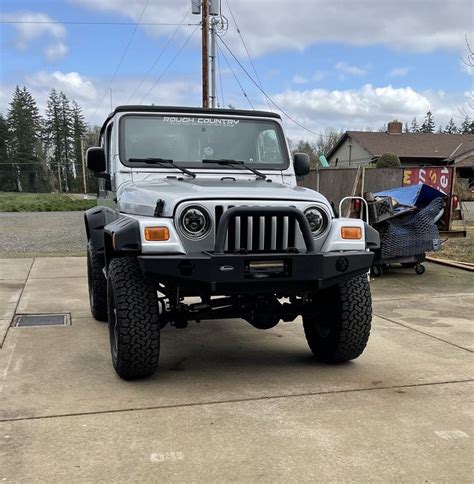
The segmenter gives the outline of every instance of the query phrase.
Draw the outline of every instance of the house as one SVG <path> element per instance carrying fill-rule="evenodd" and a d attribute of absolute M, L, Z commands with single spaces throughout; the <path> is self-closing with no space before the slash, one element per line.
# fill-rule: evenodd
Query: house
<path fill-rule="evenodd" d="M 463 168 L 471 172 L 474 168 L 474 134 L 415 133 L 402 133 L 402 122 L 396 120 L 388 123 L 387 132 L 348 131 L 343 134 L 336 144 L 326 156 L 331 166 L 344 167 L 355 167 L 375 161 L 384 153 L 391 152 L 399 156 L 402 166 L 445 166 L 460 163 Z"/>

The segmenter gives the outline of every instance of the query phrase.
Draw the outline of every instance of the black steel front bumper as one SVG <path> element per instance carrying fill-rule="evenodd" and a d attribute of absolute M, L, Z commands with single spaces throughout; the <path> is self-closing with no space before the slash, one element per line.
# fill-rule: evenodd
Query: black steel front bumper
<path fill-rule="evenodd" d="M 349 252 L 315 253 L 228 254 L 220 254 L 208 252 L 192 255 L 162 255 L 139 256 L 138 260 L 144 276 L 157 281 L 170 282 L 182 287 L 215 294 L 224 293 L 284 292 L 290 294 L 305 290 L 327 287 L 368 271 L 372 264 L 374 256 L 372 252 L 362 251 L 353 251 Z"/>

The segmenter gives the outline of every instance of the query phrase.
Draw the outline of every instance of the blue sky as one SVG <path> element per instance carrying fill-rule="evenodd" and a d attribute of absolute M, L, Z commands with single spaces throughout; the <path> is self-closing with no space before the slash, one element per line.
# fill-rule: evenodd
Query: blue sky
<path fill-rule="evenodd" d="M 378 128 L 394 117 L 408 123 L 415 115 L 419 120 L 429 108 L 433 110 L 437 124 L 445 124 L 452 115 L 460 123 L 466 104 L 466 97 L 473 89 L 473 77 L 460 60 L 466 54 L 465 35 L 472 39 L 473 6 L 471 1 L 403 0 L 396 2 L 331 0 L 222 0 L 223 13 L 229 20 L 229 29 L 223 39 L 249 71 L 253 72 L 229 11 L 230 6 L 244 37 L 265 91 L 282 107 L 311 130 L 321 131 L 326 128 L 353 129 Z M 143 83 L 131 102 L 139 102 L 150 89 L 195 27 L 186 25 L 181 27 L 148 78 L 144 76 L 177 27 L 139 25 L 133 37 L 134 25 L 144 10 L 141 23 L 180 23 L 189 9 L 191 0 L 41 0 L 3 0 L 0 18 L 4 21 L 60 22 L 55 24 L 41 23 L 2 24 L 1 40 L 0 112 L 6 112 L 11 92 L 16 84 L 25 85 L 31 90 L 43 110 L 50 89 L 56 87 L 80 103 L 89 122 L 100 123 L 110 109 L 110 98 L 107 92 L 113 74 L 129 41 L 130 46 L 111 86 L 114 104 L 127 103 L 132 93 Z M 157 104 L 200 105 L 200 33 L 199 29 L 145 101 Z M 225 103 L 245 108 L 249 106 L 225 61 L 221 58 L 222 85 Z M 268 108 L 264 98 L 222 47 L 254 107 Z M 66 22 L 128 22 L 132 25 L 72 25 Z M 289 134 L 294 137 L 312 137 L 288 121 Z M 184 23 L 195 23 L 200 19 L 189 14 Z"/>

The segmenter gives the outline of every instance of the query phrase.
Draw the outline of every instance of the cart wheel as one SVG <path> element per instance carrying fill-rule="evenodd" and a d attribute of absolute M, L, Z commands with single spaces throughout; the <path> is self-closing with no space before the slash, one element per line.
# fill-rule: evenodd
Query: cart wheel
<path fill-rule="evenodd" d="M 415 268 L 415 270 L 416 274 L 420 275 L 424 274 L 425 270 L 426 270 L 424 266 L 421 264 L 417 264 Z"/>
<path fill-rule="evenodd" d="M 375 277 L 379 277 L 383 275 L 383 267 L 378 265 L 373 265 L 371 269 L 371 274 Z"/>

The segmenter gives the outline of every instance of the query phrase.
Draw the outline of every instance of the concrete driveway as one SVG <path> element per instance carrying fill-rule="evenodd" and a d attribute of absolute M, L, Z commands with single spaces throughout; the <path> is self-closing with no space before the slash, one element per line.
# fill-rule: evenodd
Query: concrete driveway
<path fill-rule="evenodd" d="M 256 482 L 401 481 L 472 482 L 474 472 L 472 403 L 474 286 L 471 273 L 428 264 L 425 276 L 416 276 L 411 270 L 399 270 L 373 282 L 374 326 L 366 353 L 353 363 L 330 367 L 313 362 L 299 323 L 282 323 L 270 331 L 258 331 L 243 321 L 205 322 L 182 331 L 167 327 L 163 332 L 160 371 L 154 379 L 132 383 L 120 380 L 112 369 L 109 352 L 107 326 L 90 318 L 84 258 L 0 259 L 0 372 L 0 480 L 15 482 L 113 481 L 118 482 Z M 13 314 L 71 313 L 71 326 L 10 328 Z"/>

